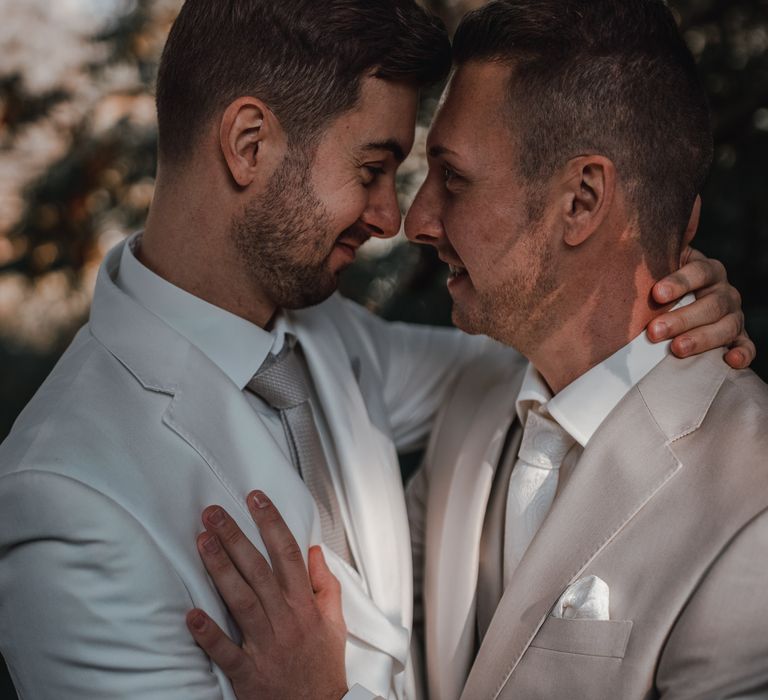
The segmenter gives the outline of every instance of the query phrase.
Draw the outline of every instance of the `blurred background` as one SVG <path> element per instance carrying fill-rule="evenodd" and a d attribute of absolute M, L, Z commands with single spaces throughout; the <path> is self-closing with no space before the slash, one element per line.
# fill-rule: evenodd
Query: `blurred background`
<path fill-rule="evenodd" d="M 0 0 L 0 441 L 5 437 L 15 418 L 43 380 L 79 326 L 86 320 L 98 265 L 108 249 L 141 226 L 153 194 L 156 138 L 153 81 L 162 45 L 182 0 Z M 670 0 L 700 68 L 714 111 L 716 161 L 704 198 L 704 212 L 696 246 L 725 263 L 732 282 L 743 294 L 748 330 L 759 347 L 755 370 L 768 381 L 768 91 L 768 0 Z M 443 271 L 428 250 L 410 246 L 400 237 L 389 241 L 372 240 L 343 280 L 342 292 L 388 318 L 439 324 L 451 322 Z M 400 176 L 403 209 L 407 207 L 424 174 L 423 142 L 439 91 L 424 95 L 416 145 Z M 482 0 L 423 0 L 452 29 L 465 11 L 482 4 Z M 14 698 L 11 686 L 0 679 L 0 698 Z"/>

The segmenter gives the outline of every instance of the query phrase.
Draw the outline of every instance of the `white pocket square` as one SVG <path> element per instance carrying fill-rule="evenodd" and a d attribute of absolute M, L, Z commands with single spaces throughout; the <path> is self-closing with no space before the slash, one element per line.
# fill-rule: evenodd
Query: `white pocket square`
<path fill-rule="evenodd" d="M 603 580 L 596 576 L 587 576 L 571 584 L 562 595 L 551 612 L 552 617 L 568 619 L 610 620 L 609 605 L 609 587 Z"/>

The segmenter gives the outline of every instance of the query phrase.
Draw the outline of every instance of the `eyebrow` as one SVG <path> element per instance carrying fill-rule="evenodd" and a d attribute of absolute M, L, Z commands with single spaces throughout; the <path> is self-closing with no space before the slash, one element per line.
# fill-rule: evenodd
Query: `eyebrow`
<path fill-rule="evenodd" d="M 382 150 L 391 152 L 397 163 L 402 163 L 405 159 L 405 155 L 404 150 L 400 144 L 392 138 L 381 142 L 372 142 L 365 145 L 362 150 L 367 151 L 371 151 Z"/>
<path fill-rule="evenodd" d="M 458 156 L 457 152 L 440 145 L 436 145 L 429 148 L 428 153 L 430 157 L 435 158 L 439 158 L 443 156 L 448 155 Z"/>

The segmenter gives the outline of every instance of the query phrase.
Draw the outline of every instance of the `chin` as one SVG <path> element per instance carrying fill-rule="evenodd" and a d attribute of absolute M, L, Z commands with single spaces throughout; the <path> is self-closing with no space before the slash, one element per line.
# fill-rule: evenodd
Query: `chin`
<path fill-rule="evenodd" d="M 466 310 L 455 304 L 452 310 L 452 322 L 457 328 L 470 335 L 487 335 L 488 331 L 483 326 L 476 314 L 470 313 Z"/>
<path fill-rule="evenodd" d="M 306 308 L 320 304 L 334 294 L 338 287 L 338 275 L 329 272 L 320 279 L 316 278 L 311 281 L 305 281 L 303 285 L 289 290 L 283 290 L 277 301 L 278 306 L 285 309 L 296 310 Z"/>

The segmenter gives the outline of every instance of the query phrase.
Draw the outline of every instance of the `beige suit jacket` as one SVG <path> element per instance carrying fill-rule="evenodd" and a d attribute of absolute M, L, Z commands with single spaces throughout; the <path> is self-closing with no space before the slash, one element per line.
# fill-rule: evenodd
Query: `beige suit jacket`
<path fill-rule="evenodd" d="M 722 360 L 721 350 L 687 360 L 665 359 L 620 402 L 594 435 L 509 584 L 475 659 L 475 594 L 480 533 L 500 443 L 513 412 L 522 371 L 519 366 L 478 365 L 460 377 L 437 425 L 425 464 L 409 488 L 415 557 L 426 602 L 424 625 L 430 700 L 587 699 L 598 700 L 768 698 L 768 387 L 751 371 L 734 372 Z M 569 584 L 587 575 L 600 576 L 610 587 L 610 621 L 551 618 L 550 611 Z"/>

